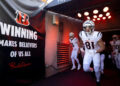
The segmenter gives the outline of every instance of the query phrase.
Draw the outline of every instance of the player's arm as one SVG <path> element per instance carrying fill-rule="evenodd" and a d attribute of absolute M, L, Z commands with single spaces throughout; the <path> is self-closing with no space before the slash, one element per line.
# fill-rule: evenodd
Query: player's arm
<path fill-rule="evenodd" d="M 98 42 L 98 45 L 101 47 L 95 52 L 100 53 L 101 52 L 105 49 L 105 45 L 103 41 L 102 40 L 101 38 Z"/>
<path fill-rule="evenodd" d="M 84 52 L 84 45 L 81 39 L 79 43 L 80 51 L 83 52 Z"/>
<path fill-rule="evenodd" d="M 82 39 L 83 36 L 82 31 L 79 33 L 80 40 L 79 43 L 80 51 L 83 52 L 84 52 L 85 48 L 84 50 L 84 45 Z"/>

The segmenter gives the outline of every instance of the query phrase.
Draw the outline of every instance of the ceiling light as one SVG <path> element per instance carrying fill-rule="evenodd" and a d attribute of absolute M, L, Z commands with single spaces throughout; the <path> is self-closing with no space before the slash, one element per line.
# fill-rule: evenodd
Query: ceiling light
<path fill-rule="evenodd" d="M 94 12 L 92 13 L 97 14 L 98 12 L 98 10 L 96 9 L 92 11 Z"/>
<path fill-rule="evenodd" d="M 109 8 L 110 7 L 104 7 L 103 10 L 103 12 L 108 12 Z"/>
<path fill-rule="evenodd" d="M 112 16 L 108 16 L 108 19 L 112 18 L 110 17 Z"/>
<path fill-rule="evenodd" d="M 105 18 L 107 17 L 103 17 L 103 20 L 107 19 Z"/>
<path fill-rule="evenodd" d="M 109 16 L 110 14 L 110 12 L 108 12 L 107 11 L 106 16 Z"/>
<path fill-rule="evenodd" d="M 93 18 L 97 18 L 97 15 L 94 15 Z"/>
<path fill-rule="evenodd" d="M 89 12 L 84 12 L 84 15 L 87 16 L 89 15 Z"/>
<path fill-rule="evenodd" d="M 88 20 L 90 20 L 90 17 L 87 17 Z"/>
<path fill-rule="evenodd" d="M 95 19 L 92 20 L 95 21 Z"/>
<path fill-rule="evenodd" d="M 103 17 L 103 14 L 99 14 L 99 17 Z"/>
<path fill-rule="evenodd" d="M 81 13 L 76 14 L 79 16 L 77 17 L 82 17 Z"/>
<path fill-rule="evenodd" d="M 100 20 L 100 18 L 97 18 L 97 20 Z"/>

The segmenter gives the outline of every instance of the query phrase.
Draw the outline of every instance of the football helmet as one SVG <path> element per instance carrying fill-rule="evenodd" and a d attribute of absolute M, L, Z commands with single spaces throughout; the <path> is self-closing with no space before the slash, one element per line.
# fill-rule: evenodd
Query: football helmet
<path fill-rule="evenodd" d="M 72 33 L 71 31 L 69 34 L 69 37 L 73 37 L 74 35 L 73 31 Z"/>
<path fill-rule="evenodd" d="M 94 31 L 95 27 L 95 23 L 94 22 L 90 20 L 86 20 L 83 24 L 83 29 L 85 32 L 90 34 Z M 90 30 L 88 32 L 86 29 L 88 26 Z"/>

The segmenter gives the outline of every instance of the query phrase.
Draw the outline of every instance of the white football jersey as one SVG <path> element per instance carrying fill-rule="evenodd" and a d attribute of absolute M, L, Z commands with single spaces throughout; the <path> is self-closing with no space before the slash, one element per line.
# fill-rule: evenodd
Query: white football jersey
<path fill-rule="evenodd" d="M 69 39 L 70 43 L 74 46 L 72 47 L 78 47 L 78 40 L 75 36 L 73 39 Z"/>
<path fill-rule="evenodd" d="M 81 31 L 79 34 L 80 37 L 83 42 L 83 43 L 85 47 L 85 51 L 92 50 L 98 50 L 99 48 L 98 44 L 97 43 L 102 37 L 102 33 L 97 31 L 95 31 L 90 35 L 86 34 L 86 32 L 85 31 Z"/>
<path fill-rule="evenodd" d="M 118 51 L 120 48 L 120 40 L 116 40 L 118 41 L 110 41 L 110 43 L 113 49 L 113 51 L 118 52 Z"/>

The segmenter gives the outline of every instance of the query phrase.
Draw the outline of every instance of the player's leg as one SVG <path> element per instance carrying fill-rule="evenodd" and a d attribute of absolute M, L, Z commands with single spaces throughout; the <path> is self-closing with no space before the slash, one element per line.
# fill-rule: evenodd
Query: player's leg
<path fill-rule="evenodd" d="M 78 52 L 79 48 L 76 48 L 75 51 L 74 59 L 75 59 L 78 65 L 77 71 L 78 70 L 79 70 L 81 66 L 78 58 L 77 59 L 78 55 Z"/>
<path fill-rule="evenodd" d="M 105 54 L 101 54 L 100 56 L 102 57 L 100 57 L 101 61 L 101 67 L 100 65 L 101 69 L 100 67 L 102 75 L 104 72 L 104 64 Z"/>
<path fill-rule="evenodd" d="M 92 58 L 89 53 L 85 53 L 83 60 L 83 69 L 86 73 L 87 72 L 91 71 L 90 66 L 92 59 Z"/>
<path fill-rule="evenodd" d="M 98 53 L 96 53 L 93 58 L 93 62 L 94 68 L 96 79 L 97 82 L 100 82 L 100 75 L 101 77 L 100 68 L 100 54 Z"/>
<path fill-rule="evenodd" d="M 71 70 L 74 70 L 76 68 L 75 63 L 75 61 L 74 56 L 75 52 L 76 51 L 72 50 L 71 57 L 72 62 L 72 66 Z"/>

